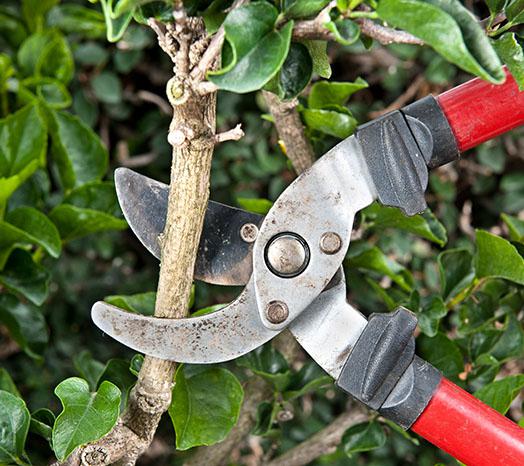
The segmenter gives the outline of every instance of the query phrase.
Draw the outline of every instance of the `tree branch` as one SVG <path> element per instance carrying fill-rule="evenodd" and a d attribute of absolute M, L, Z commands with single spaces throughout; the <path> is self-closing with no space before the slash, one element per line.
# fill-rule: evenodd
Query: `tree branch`
<path fill-rule="evenodd" d="M 159 43 L 174 62 L 174 76 L 167 84 L 167 96 L 173 108 L 173 115 L 169 133 L 170 137 L 183 127 L 186 139 L 184 144 L 174 144 L 171 171 L 171 180 L 177 180 L 170 185 L 166 226 L 159 240 L 161 247 L 161 262 L 154 316 L 164 318 L 180 318 L 186 315 L 193 278 L 194 266 L 209 194 L 209 180 L 212 154 L 215 143 L 216 92 L 202 96 L 192 89 L 188 71 L 201 59 L 193 45 L 205 43 L 205 29 L 201 18 L 188 18 L 180 9 L 176 9 L 175 24 L 163 25 L 154 21 L 149 22 L 159 36 Z M 130 395 L 128 404 L 118 423 L 110 433 L 100 440 L 77 450 L 65 464 L 71 465 L 98 466 L 113 464 L 132 466 L 150 444 L 162 415 L 170 405 L 175 363 L 146 356 L 138 376 L 137 382 Z"/>
<path fill-rule="evenodd" d="M 333 422 L 300 444 L 289 450 L 283 454 L 267 463 L 266 466 L 302 466 L 311 462 L 320 456 L 334 452 L 339 444 L 345 431 L 350 427 L 354 425 L 368 420 L 369 414 L 360 406 L 353 404 L 351 409 L 338 416 Z"/>

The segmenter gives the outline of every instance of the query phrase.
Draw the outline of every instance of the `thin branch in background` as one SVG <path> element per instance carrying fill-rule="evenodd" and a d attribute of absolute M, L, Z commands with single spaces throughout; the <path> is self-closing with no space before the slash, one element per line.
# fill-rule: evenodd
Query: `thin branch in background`
<path fill-rule="evenodd" d="M 421 74 L 422 75 L 418 75 L 405 92 L 400 95 L 397 99 L 385 108 L 377 111 L 370 112 L 369 117 L 373 119 L 395 110 L 399 109 L 408 103 L 415 98 L 420 90 L 426 83 L 425 77 Z"/>
<path fill-rule="evenodd" d="M 365 421 L 369 420 L 369 414 L 360 406 L 353 404 L 349 410 L 341 414 L 331 423 L 308 439 L 269 462 L 264 466 L 301 466 L 306 465 L 323 455 L 333 453 L 337 448 L 345 431 L 352 426 Z"/>
<path fill-rule="evenodd" d="M 117 143 L 116 148 L 116 157 L 118 164 L 125 167 L 134 168 L 150 165 L 158 157 L 158 153 L 150 152 L 133 156 L 130 155 L 129 148 L 127 141 L 122 140 Z"/>
<path fill-rule="evenodd" d="M 136 95 L 140 100 L 147 102 L 152 103 L 158 107 L 164 114 L 168 115 L 172 115 L 172 108 L 168 101 L 160 96 L 152 92 L 144 90 L 139 90 Z"/>

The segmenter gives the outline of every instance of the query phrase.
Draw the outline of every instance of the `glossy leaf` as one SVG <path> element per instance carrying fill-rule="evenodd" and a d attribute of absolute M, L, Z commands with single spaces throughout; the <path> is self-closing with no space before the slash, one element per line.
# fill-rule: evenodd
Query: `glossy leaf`
<path fill-rule="evenodd" d="M 185 450 L 198 445 L 209 445 L 219 442 L 225 438 L 238 419 L 243 398 L 243 390 L 237 378 L 226 369 L 214 366 L 191 366 L 183 365 L 177 370 L 172 402 L 169 411 L 176 433 L 176 447 L 180 450 Z"/>
<path fill-rule="evenodd" d="M 448 338 L 445 334 L 439 332 L 433 337 L 420 336 L 417 340 L 417 350 L 418 354 L 439 369 L 447 378 L 455 379 L 462 370 L 464 365 L 462 355 L 459 348 L 456 343 Z"/>
<path fill-rule="evenodd" d="M 115 73 L 108 71 L 103 71 L 92 79 L 91 83 L 95 96 L 102 102 L 110 104 L 117 104 L 121 102 L 122 98 L 122 89 L 120 81 Z"/>
<path fill-rule="evenodd" d="M 0 435 L 0 463 L 5 464 L 26 464 L 21 460 L 24 453 L 24 447 L 29 427 L 30 415 L 23 400 L 20 398 L 6 391 L 0 390 L 0 431 L 2 435 Z"/>
<path fill-rule="evenodd" d="M 360 90 L 368 87 L 367 82 L 360 77 L 354 82 L 319 81 L 312 85 L 308 100 L 308 107 L 311 108 L 321 109 L 331 105 L 345 105 L 351 95 Z"/>
<path fill-rule="evenodd" d="M 288 0 L 283 2 L 284 4 L 284 12 L 286 17 L 295 19 L 296 18 L 305 18 L 310 17 L 317 14 L 328 4 L 330 0 Z"/>
<path fill-rule="evenodd" d="M 287 57 L 278 74 L 266 85 L 266 89 L 278 95 L 281 100 L 286 100 L 291 99 L 300 94 L 310 81 L 313 70 L 313 61 L 306 46 L 299 43 L 291 43 Z"/>
<path fill-rule="evenodd" d="M 106 28 L 103 14 L 96 10 L 79 5 L 71 4 L 62 4 L 52 9 L 47 16 L 47 21 L 50 26 L 54 26 L 67 33 L 79 34 L 84 37 L 93 39 L 105 37 Z"/>
<path fill-rule="evenodd" d="M 524 387 L 524 375 L 521 374 L 517 375 L 512 375 L 493 382 L 476 391 L 474 395 L 482 401 L 503 414 L 507 412 L 512 402 L 519 394 Z"/>
<path fill-rule="evenodd" d="M 156 0 L 117 0 L 115 3 L 113 16 L 116 18 L 123 14 L 131 11 L 138 7 L 146 4 Z"/>
<path fill-rule="evenodd" d="M 118 418 L 120 407 L 120 390 L 110 382 L 104 381 L 95 393 L 90 392 L 88 384 L 85 380 L 74 377 L 63 381 L 55 388 L 55 393 L 63 405 L 63 410 L 57 418 L 53 428 L 52 437 L 53 449 L 59 461 L 64 461 L 76 447 L 101 438 L 111 430 Z"/>
<path fill-rule="evenodd" d="M 287 362 L 282 354 L 271 345 L 266 344 L 254 350 L 237 360 L 237 364 L 242 367 L 245 367 L 251 370 L 256 374 L 260 376 L 273 385 L 277 391 L 284 391 L 288 386 L 291 380 L 291 374 Z"/>
<path fill-rule="evenodd" d="M 323 78 L 329 79 L 332 73 L 329 56 L 327 54 L 327 41 L 315 40 L 304 40 L 303 43 L 308 49 L 313 63 L 313 73 L 318 75 Z"/>
<path fill-rule="evenodd" d="M 100 375 L 98 381 L 98 386 L 106 380 L 111 382 L 119 388 L 121 392 L 121 411 L 125 408 L 128 398 L 129 392 L 137 380 L 136 376 L 130 371 L 130 366 L 129 361 L 122 359 L 110 359 Z"/>
<path fill-rule="evenodd" d="M 66 242 L 91 234 L 102 231 L 111 230 L 121 230 L 127 228 L 127 223 L 123 220 L 97 210 L 82 208 L 67 204 L 61 204 L 53 209 L 50 214 L 50 218 L 56 225 L 60 233 L 62 240 Z"/>
<path fill-rule="evenodd" d="M 350 112 L 345 110 L 344 107 L 336 110 L 326 109 L 302 109 L 302 115 L 306 124 L 310 129 L 319 131 L 326 134 L 343 139 L 347 138 L 353 133 L 357 126 L 357 122 Z"/>
<path fill-rule="evenodd" d="M 381 0 L 378 5 L 377 12 L 381 19 L 391 25 L 405 30 L 420 38 L 448 60 L 464 70 L 481 77 L 493 83 L 501 83 L 504 79 L 504 74 L 499 60 L 482 29 L 475 18 L 456 0 L 430 0 L 426 2 L 418 0 Z"/>
<path fill-rule="evenodd" d="M 502 238 L 482 230 L 476 230 L 476 241 L 477 249 L 475 257 L 475 267 L 477 278 L 496 277 L 501 278 L 515 282 L 524 285 L 524 259 L 513 245 L 506 240 Z"/>
<path fill-rule="evenodd" d="M 209 73 L 208 79 L 222 89 L 240 93 L 255 91 L 263 87 L 269 80 L 275 76 L 285 61 L 289 48 L 293 23 L 289 22 L 279 30 L 275 29 L 278 13 L 277 9 L 266 1 L 260 1 L 234 9 L 226 18 L 223 24 L 225 31 L 225 37 L 230 47 L 231 53 L 230 59 L 221 70 Z"/>
<path fill-rule="evenodd" d="M 350 267 L 364 269 L 373 271 L 389 277 L 403 289 L 407 291 L 411 290 L 413 283 L 413 279 L 410 274 L 405 268 L 395 261 L 387 257 L 379 248 L 374 246 L 356 255 L 352 255 L 350 250 L 350 253 L 348 263 Z"/>
<path fill-rule="evenodd" d="M 129 11 L 120 15 L 116 19 L 113 12 L 112 7 L 114 0 L 100 0 L 106 25 L 106 34 L 108 42 L 116 42 L 120 40 L 124 34 L 133 16 L 133 11 Z"/>
<path fill-rule="evenodd" d="M 382 447 L 386 441 L 386 436 L 384 431 L 380 424 L 374 421 L 357 424 L 349 428 L 344 434 L 341 442 L 343 449 L 347 456 L 351 457 L 354 454 L 373 450 Z"/>
<path fill-rule="evenodd" d="M 421 311 L 417 314 L 418 324 L 422 332 L 429 337 L 434 337 L 438 331 L 440 320 L 446 315 L 448 311 L 445 304 L 440 296 L 432 296 L 423 307 Z"/>
<path fill-rule="evenodd" d="M 47 141 L 46 128 L 36 106 L 29 105 L 14 113 L 4 119 L 0 120 L 0 212 L 3 211 L 6 201 L 16 189 L 40 167 L 44 165 L 46 152 Z"/>
<path fill-rule="evenodd" d="M 501 214 L 501 218 L 508 228 L 510 237 L 512 241 L 524 242 L 524 220 L 520 220 L 519 218 L 512 216 L 507 215 L 503 213 Z"/>
<path fill-rule="evenodd" d="M 14 382 L 9 373 L 3 366 L 0 370 L 0 390 L 8 392 L 15 396 L 22 398 Z"/>
<path fill-rule="evenodd" d="M 34 243 L 39 245 L 45 249 L 53 258 L 58 258 L 61 252 L 61 246 L 59 234 L 54 224 L 50 221 L 48 217 L 36 209 L 31 207 L 20 207 L 9 212 L 6 216 L 6 221 L 15 227 L 34 237 Z"/>
<path fill-rule="evenodd" d="M 98 381 L 105 367 L 103 363 L 93 358 L 90 352 L 85 350 L 76 355 L 73 359 L 73 363 L 75 368 L 80 376 L 87 381 L 91 390 L 95 390 L 98 384 Z"/>
<path fill-rule="evenodd" d="M 105 297 L 104 300 L 108 303 L 128 311 L 146 315 L 153 315 L 155 306 L 156 296 L 156 292 L 145 292 L 132 295 L 114 295 Z"/>
<path fill-rule="evenodd" d="M 49 112 L 51 124 L 52 149 L 54 158 L 59 170 L 61 180 L 65 188 L 71 189 L 91 181 L 99 180 L 107 170 L 108 158 L 107 151 L 96 134 L 77 117 L 65 112 L 52 110 Z"/>
<path fill-rule="evenodd" d="M 394 228 L 407 231 L 442 246 L 447 242 L 447 235 L 444 227 L 428 209 L 422 214 L 409 217 L 404 215 L 399 209 L 391 207 L 387 207 L 374 203 L 363 211 L 366 221 L 369 222 L 369 227 L 378 230 L 382 230 L 386 228 Z"/>
<path fill-rule="evenodd" d="M 44 408 L 40 408 L 31 414 L 31 417 L 29 429 L 31 432 L 36 434 L 42 437 L 46 440 L 51 443 L 52 437 L 52 429 L 55 422 L 55 417 L 53 412 L 48 409 Z"/>
<path fill-rule="evenodd" d="M 47 297 L 50 275 L 46 268 L 33 262 L 31 255 L 26 251 L 18 249 L 13 251 L 9 258 L 3 271 L 0 272 L 0 284 L 4 286 L 9 291 L 20 294 L 37 306 L 41 306 Z"/>
<path fill-rule="evenodd" d="M 66 84 L 72 79 L 74 70 L 74 63 L 71 51 L 65 38 L 57 30 L 47 30 L 47 31 L 35 33 L 26 39 L 18 51 L 18 62 L 23 73 L 27 76 L 44 76 L 54 78 Z"/>
<path fill-rule="evenodd" d="M 331 385 L 333 383 L 333 379 L 329 376 L 314 362 L 310 362 L 303 365 L 298 372 L 292 374 L 288 385 L 284 393 L 284 399 L 289 400 L 295 399 L 320 388 Z"/>
<path fill-rule="evenodd" d="M 495 49 L 508 68 L 517 83 L 519 87 L 520 91 L 524 91 L 524 52 L 522 47 L 518 41 L 515 33 L 506 33 L 497 40 L 493 41 Z"/>
<path fill-rule="evenodd" d="M 355 43 L 359 39 L 360 35 L 360 27 L 353 21 L 349 19 L 343 18 L 328 22 L 323 26 L 327 29 L 332 32 L 337 42 L 343 45 L 350 45 Z"/>
<path fill-rule="evenodd" d="M 41 354 L 47 345 L 48 339 L 47 327 L 43 316 L 37 307 L 29 303 L 21 303 L 15 296 L 5 293 L 0 296 L 0 322 L 8 329 L 11 336 L 25 353 L 29 356 L 35 359 L 41 359 Z"/>
<path fill-rule="evenodd" d="M 23 17 L 30 31 L 34 32 L 39 30 L 43 27 L 45 14 L 55 5 L 60 1 L 58 0 L 21 0 Z"/>
<path fill-rule="evenodd" d="M 510 23 L 515 25 L 520 24 L 524 22 L 524 0 L 511 0 L 508 4 L 505 10 L 508 19 Z"/>
<path fill-rule="evenodd" d="M 264 215 L 268 213 L 271 208 L 273 204 L 272 202 L 266 199 L 262 199 L 258 198 L 257 199 L 247 198 L 237 198 L 237 202 L 239 206 L 248 211 Z"/>
<path fill-rule="evenodd" d="M 443 298 L 447 300 L 453 297 L 470 285 L 475 275 L 473 267 L 473 256 L 467 249 L 449 249 L 439 254 L 438 261 L 440 277 L 440 281 Z"/>

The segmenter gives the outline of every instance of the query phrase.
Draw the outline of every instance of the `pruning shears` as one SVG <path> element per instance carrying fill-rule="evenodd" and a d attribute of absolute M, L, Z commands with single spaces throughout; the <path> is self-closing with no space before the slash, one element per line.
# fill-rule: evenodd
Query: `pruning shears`
<path fill-rule="evenodd" d="M 427 208 L 424 197 L 430 169 L 458 159 L 462 152 L 524 123 L 524 94 L 508 72 L 505 84 L 498 86 L 475 79 L 435 97 L 429 96 L 359 127 L 354 135 L 338 144 L 295 180 L 282 194 L 265 217 L 209 201 L 195 269 L 195 278 L 214 284 L 245 286 L 238 298 L 226 307 L 211 314 L 182 319 L 163 319 L 130 313 L 104 302 L 97 302 L 92 309 L 92 319 L 104 332 L 127 346 L 154 357 L 188 363 L 214 363 L 234 359 L 258 347 L 288 328 L 305 350 L 333 378 L 341 389 L 405 429 L 411 429 L 468 466 L 524 466 L 524 430 L 447 379 L 432 365 L 415 355 L 414 331 L 417 324 L 415 315 L 401 306 L 389 314 L 372 314 L 368 320 L 346 300 L 346 285 L 341 265 L 348 249 L 355 214 L 376 200 L 385 205 L 399 208 L 407 215 L 413 215 Z M 133 231 L 151 253 L 160 257 L 158 238 L 164 228 L 167 208 L 168 186 L 126 169 L 118 169 L 115 175 L 118 197 L 125 216 Z"/>

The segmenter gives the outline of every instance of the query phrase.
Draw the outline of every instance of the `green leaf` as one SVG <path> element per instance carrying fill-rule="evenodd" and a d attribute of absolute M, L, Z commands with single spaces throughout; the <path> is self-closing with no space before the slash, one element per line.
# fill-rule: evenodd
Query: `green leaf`
<path fill-rule="evenodd" d="M 288 54 L 284 63 L 278 74 L 266 85 L 266 89 L 278 95 L 281 100 L 287 100 L 295 97 L 302 92 L 309 82 L 311 78 L 313 70 L 313 62 L 307 47 L 303 44 L 291 42 Z"/>
<path fill-rule="evenodd" d="M 114 10 L 113 15 L 115 19 L 124 13 L 129 12 L 142 5 L 152 2 L 157 0 L 117 0 Z"/>
<path fill-rule="evenodd" d="M 360 35 L 360 29 L 358 25 L 353 21 L 349 19 L 344 18 L 329 22 L 325 24 L 324 23 L 324 27 L 333 33 L 337 42 L 343 45 L 350 45 L 354 43 L 359 39 Z"/>
<path fill-rule="evenodd" d="M 302 109 L 302 115 L 306 124 L 310 129 L 319 131 L 332 136 L 344 139 L 350 136 L 356 128 L 357 122 L 350 112 L 342 107 L 335 110 L 327 109 Z"/>
<path fill-rule="evenodd" d="M 98 381 L 105 367 L 103 363 L 93 358 L 91 354 L 88 350 L 84 350 L 77 355 L 73 358 L 73 363 L 75 368 L 81 377 L 87 381 L 91 390 L 95 390 L 98 384 Z"/>
<path fill-rule="evenodd" d="M 354 454 L 373 450 L 382 447 L 386 441 L 386 436 L 384 431 L 380 424 L 374 421 L 357 424 L 349 428 L 343 435 L 341 443 L 344 451 L 349 458 Z"/>
<path fill-rule="evenodd" d="M 440 296 L 432 296 L 427 303 L 419 313 L 417 313 L 418 320 L 418 324 L 422 332 L 429 337 L 434 337 L 438 331 L 440 320 L 446 315 L 448 311 L 444 302 Z"/>
<path fill-rule="evenodd" d="M 308 107 L 312 109 L 321 109 L 331 105 L 345 105 L 351 95 L 360 90 L 368 87 L 368 83 L 360 77 L 354 82 L 345 82 L 323 81 L 316 82 L 311 88 L 311 91 L 308 97 Z"/>
<path fill-rule="evenodd" d="M 15 384 L 7 370 L 3 368 L 0 368 L 0 390 L 8 392 L 15 396 L 22 398 Z"/>
<path fill-rule="evenodd" d="M 0 282 L 7 290 L 20 294 L 34 304 L 38 306 L 42 305 L 47 297 L 50 275 L 47 269 L 33 262 L 32 256 L 26 251 L 19 249 L 15 249 L 12 253 L 9 258 L 4 269 L 0 274 Z"/>
<path fill-rule="evenodd" d="M 185 450 L 195 446 L 214 444 L 224 439 L 232 428 L 237 422 L 243 398 L 242 386 L 232 373 L 224 368 L 198 365 L 192 366 L 182 365 L 177 370 L 172 402 L 169 411 L 176 433 L 176 447 L 180 450 Z"/>
<path fill-rule="evenodd" d="M 331 377 L 325 374 L 325 373 L 315 362 L 310 362 L 305 364 L 304 364 L 298 372 L 292 374 L 288 385 L 283 395 L 285 400 L 290 400 L 298 398 L 319 388 L 324 386 L 331 385 L 333 381 Z"/>
<path fill-rule="evenodd" d="M 327 41 L 315 40 L 304 40 L 303 43 L 308 49 L 308 50 L 313 62 L 313 72 L 323 78 L 329 79 L 332 73 L 330 63 L 329 57 L 327 53 Z"/>
<path fill-rule="evenodd" d="M 369 227 L 378 230 L 382 230 L 386 228 L 394 228 L 407 231 L 442 246 L 447 242 L 447 235 L 444 227 L 428 209 L 423 214 L 407 217 L 398 208 L 388 207 L 375 203 L 362 211 L 366 222 L 370 223 Z"/>
<path fill-rule="evenodd" d="M 492 382 L 474 393 L 474 396 L 503 414 L 507 412 L 512 402 L 524 387 L 524 375 L 520 374 L 506 377 L 503 379 Z"/>
<path fill-rule="evenodd" d="M 291 380 L 291 373 L 288 365 L 283 355 L 270 344 L 261 346 L 242 357 L 237 360 L 237 365 L 248 368 L 256 374 L 260 376 L 270 383 L 280 392 L 284 391 L 288 386 Z"/>
<path fill-rule="evenodd" d="M 524 221 L 516 217 L 510 216 L 506 214 L 502 213 L 501 218 L 508 228 L 511 241 L 524 242 Z"/>
<path fill-rule="evenodd" d="M 105 297 L 104 301 L 125 310 L 136 313 L 147 315 L 153 315 L 155 307 L 156 296 L 156 292 L 146 292 L 132 295 L 114 295 Z"/>
<path fill-rule="evenodd" d="M 0 213 L 2 213 L 7 200 L 16 189 L 40 167 L 44 166 L 47 147 L 47 139 L 46 128 L 36 106 L 29 105 L 1 120 L 0 121 Z"/>
<path fill-rule="evenodd" d="M 105 36 L 106 28 L 103 14 L 96 10 L 79 5 L 71 4 L 58 5 L 50 11 L 47 17 L 48 25 L 56 27 L 69 34 L 75 34 L 92 39 L 97 39 Z"/>
<path fill-rule="evenodd" d="M 276 402 L 270 402 L 264 401 L 258 405 L 256 415 L 256 421 L 251 433 L 258 436 L 265 436 L 271 433 L 271 429 L 276 419 L 277 415 L 281 408 L 280 403 Z"/>
<path fill-rule="evenodd" d="M 30 415 L 23 400 L 20 398 L 6 391 L 0 390 L 0 431 L 2 435 L 0 435 L 0 463 L 5 464 L 25 464 L 20 460 L 24 453 L 24 447 L 29 427 Z"/>
<path fill-rule="evenodd" d="M 477 250 L 475 256 L 475 263 L 476 277 L 481 278 L 494 277 L 501 278 L 515 282 L 524 285 L 524 259 L 510 242 L 502 238 L 482 230 L 476 230 L 476 240 Z"/>
<path fill-rule="evenodd" d="M 117 104 L 121 102 L 122 98 L 122 89 L 120 81 L 115 73 L 108 71 L 103 71 L 92 79 L 91 83 L 95 96 L 102 102 L 110 104 Z"/>
<path fill-rule="evenodd" d="M 381 0 L 376 11 L 381 19 L 391 25 L 405 30 L 420 38 L 448 60 L 463 69 L 484 79 L 497 84 L 504 82 L 504 73 L 499 60 L 484 32 L 473 15 L 456 0 L 429 0 L 425 2 L 417 0 Z"/>
<path fill-rule="evenodd" d="M 49 9 L 50 9 L 57 4 L 59 0 L 22 0 L 22 14 L 25 21 L 30 31 L 36 31 L 41 30 L 44 24 L 44 18 Z"/>
<path fill-rule="evenodd" d="M 17 49 L 26 37 L 27 35 L 27 31 L 23 21 L 17 16 L 13 12 L 9 7 L 0 7 L 0 34 L 3 38 L 12 48 Z"/>
<path fill-rule="evenodd" d="M 36 77 L 34 78 L 28 78 L 23 81 L 23 85 L 29 89 L 37 96 L 45 101 L 50 108 L 59 109 L 65 108 L 71 105 L 72 101 L 71 95 L 69 93 L 66 86 L 57 79 L 45 77 Z"/>
<path fill-rule="evenodd" d="M 53 209 L 50 214 L 50 217 L 57 227 L 64 242 L 66 242 L 91 234 L 102 231 L 111 230 L 122 230 L 127 228 L 127 223 L 123 220 L 97 210 L 82 208 L 67 204 L 61 204 Z"/>
<path fill-rule="evenodd" d="M 37 244 L 44 248 L 53 258 L 58 258 L 61 252 L 61 246 L 60 237 L 55 225 L 51 222 L 47 216 L 36 209 L 31 207 L 20 207 L 9 212 L 6 216 L 6 221 L 18 229 L 23 231 L 28 235 L 32 236 L 34 244 Z"/>
<path fill-rule="evenodd" d="M 54 78 L 66 84 L 72 79 L 74 71 L 74 63 L 71 51 L 65 38 L 57 30 L 47 30 L 47 31 L 36 33 L 27 38 L 23 43 L 18 51 L 17 59 L 22 72 L 27 76 L 44 76 Z"/>
<path fill-rule="evenodd" d="M 351 250 L 349 257 L 348 264 L 350 267 L 374 271 L 389 277 L 403 289 L 407 291 L 411 290 L 413 283 L 413 279 L 410 273 L 401 265 L 392 259 L 388 258 L 378 247 L 374 246 L 356 255 L 351 255 Z"/>
<path fill-rule="evenodd" d="M 475 275 L 473 267 L 473 256 L 467 249 L 449 249 L 439 254 L 437 261 L 439 266 L 440 280 L 443 298 L 447 300 L 451 299 L 470 285 L 473 280 Z"/>
<path fill-rule="evenodd" d="M 506 15 L 510 23 L 516 25 L 524 22 L 524 0 L 514 0 L 509 3 L 505 10 Z"/>
<path fill-rule="evenodd" d="M 115 18 L 112 8 L 113 0 L 100 0 L 106 25 L 106 34 L 108 42 L 116 42 L 120 40 L 124 34 L 133 16 L 133 11 L 129 11 L 120 15 L 118 18 Z"/>
<path fill-rule="evenodd" d="M 240 207 L 248 211 L 264 215 L 268 213 L 271 208 L 273 204 L 272 202 L 266 199 L 258 198 L 255 199 L 251 198 L 244 198 L 240 197 L 236 199 L 236 200 Z"/>
<path fill-rule="evenodd" d="M 98 386 L 106 380 L 111 382 L 117 386 L 120 390 L 122 395 L 121 400 L 121 411 L 125 408 L 130 390 L 137 380 L 136 376 L 130 371 L 130 365 L 129 361 L 122 359 L 110 359 L 107 363 L 103 371 L 100 375 L 98 381 Z"/>
<path fill-rule="evenodd" d="M 77 117 L 65 112 L 52 110 L 49 112 L 51 125 L 52 149 L 64 188 L 70 189 L 91 181 L 100 180 L 107 170 L 108 158 L 107 151 L 96 134 Z"/>
<path fill-rule="evenodd" d="M 52 411 L 45 408 L 41 408 L 32 413 L 30 423 L 29 430 L 34 433 L 42 437 L 46 440 L 51 443 L 52 435 L 52 428 L 55 422 L 55 417 Z"/>
<path fill-rule="evenodd" d="M 63 381 L 55 388 L 55 393 L 63 405 L 63 410 L 57 418 L 53 428 L 52 437 L 53 449 L 59 461 L 64 461 L 76 447 L 96 440 L 102 437 L 112 429 L 118 418 L 120 406 L 120 390 L 110 382 L 104 380 L 96 393 L 90 393 L 87 381 L 74 377 Z"/>
<path fill-rule="evenodd" d="M 231 55 L 230 60 L 225 67 L 218 71 L 208 73 L 208 79 L 222 89 L 240 93 L 255 91 L 263 87 L 269 80 L 275 76 L 283 64 L 288 53 L 293 25 L 292 20 L 284 25 L 280 31 L 275 29 L 278 13 L 275 7 L 264 1 L 259 1 L 235 9 L 229 13 L 223 24 L 225 31 L 225 38 L 230 47 Z"/>
<path fill-rule="evenodd" d="M 21 303 L 14 295 L 3 293 L 0 297 L 0 322 L 7 327 L 11 336 L 18 344 L 23 351 L 29 356 L 35 359 L 41 359 L 40 355 L 43 351 L 48 341 L 47 327 L 43 316 L 37 307 L 29 303 Z"/>
<path fill-rule="evenodd" d="M 294 19 L 311 17 L 317 14 L 328 4 L 330 0 L 295 0 L 289 1 L 289 0 L 284 2 L 284 12 L 286 17 Z"/>
<path fill-rule="evenodd" d="M 524 52 L 522 47 L 518 41 L 515 33 L 510 33 L 510 32 L 501 36 L 499 39 L 492 42 L 497 52 L 503 61 L 508 67 L 508 68 L 518 85 L 520 91 L 524 91 Z"/>
<path fill-rule="evenodd" d="M 418 352 L 422 357 L 442 371 L 445 376 L 449 378 L 456 379 L 458 375 L 463 369 L 463 357 L 457 344 L 448 338 L 445 334 L 439 332 L 433 337 L 420 336 L 417 340 L 417 348 Z"/>
<path fill-rule="evenodd" d="M 495 14 L 501 11 L 504 7 L 507 2 L 507 0 L 486 0 L 486 4 L 487 4 L 489 9 L 492 14 Z"/>

